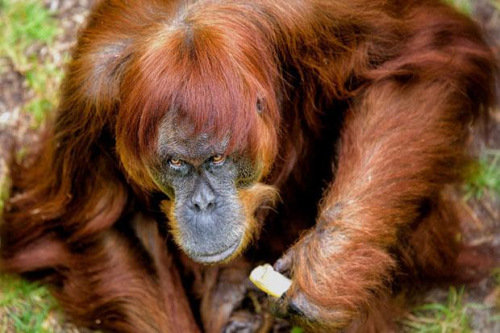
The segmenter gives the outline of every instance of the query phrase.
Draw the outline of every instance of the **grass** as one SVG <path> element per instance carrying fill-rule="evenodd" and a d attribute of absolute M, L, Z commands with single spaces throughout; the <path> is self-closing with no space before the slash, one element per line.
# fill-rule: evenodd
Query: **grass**
<path fill-rule="evenodd" d="M 497 9 L 495 10 L 500 11 L 500 0 L 492 0 L 492 5 Z"/>
<path fill-rule="evenodd" d="M 489 150 L 484 150 L 481 157 L 479 159 L 470 169 L 465 186 L 465 199 L 475 198 L 476 199 L 481 199 L 484 195 L 499 196 L 500 198 L 500 150 L 495 150 L 491 149 Z"/>
<path fill-rule="evenodd" d="M 0 75 L 12 69 L 23 76 L 26 90 L 27 101 L 22 110 L 31 115 L 35 126 L 39 125 L 50 111 L 54 109 L 57 102 L 58 87 L 62 77 L 61 64 L 54 60 L 50 50 L 61 31 L 57 21 L 49 10 L 45 8 L 40 0 L 0 0 Z M 3 274 L 0 278 L 0 333 L 9 332 L 37 333 L 54 332 L 55 311 L 56 305 L 46 288 L 25 281 L 18 278 Z M 8 193 L 9 185 L 9 180 L 6 175 L 0 175 L 0 215 L 3 210 Z"/>
<path fill-rule="evenodd" d="M 29 283 L 18 278 L 3 274 L 0 278 L 0 332 L 47 333 L 53 331 L 51 321 L 54 320 L 54 314 L 55 302 L 51 297 L 46 289 L 34 283 Z"/>
<path fill-rule="evenodd" d="M 41 123 L 48 112 L 54 108 L 57 103 L 58 87 L 63 75 L 60 64 L 55 64 L 48 51 L 53 44 L 57 35 L 61 32 L 58 22 L 50 11 L 44 7 L 40 0 L 0 0 L 0 48 L 0 57 L 7 61 L 3 61 L 4 65 L 9 64 L 13 66 L 14 70 L 23 75 L 28 91 L 29 100 L 24 109 L 33 116 L 36 124 Z M 0 68 L 1 75 L 7 68 Z"/>
<path fill-rule="evenodd" d="M 473 9 L 472 2 L 474 0 L 445 0 L 444 2 L 449 4 L 453 6 L 465 14 L 470 15 L 472 12 L 472 7 Z"/>
<path fill-rule="evenodd" d="M 464 304 L 463 300 L 464 288 L 460 288 L 458 291 L 452 286 L 449 291 L 448 298 L 445 303 L 431 303 L 420 306 L 414 309 L 414 310 L 403 323 L 409 332 L 422 333 L 452 333 L 456 332 L 465 333 L 472 332 L 470 324 L 470 318 L 467 312 L 474 304 Z"/>

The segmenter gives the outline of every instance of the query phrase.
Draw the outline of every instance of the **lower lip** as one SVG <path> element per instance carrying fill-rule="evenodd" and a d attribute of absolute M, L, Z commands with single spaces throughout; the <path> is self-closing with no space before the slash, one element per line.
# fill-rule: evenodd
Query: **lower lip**
<path fill-rule="evenodd" d="M 217 263 L 223 261 L 231 256 L 238 248 L 240 244 L 239 240 L 225 250 L 219 253 L 208 255 L 196 255 L 192 257 L 192 259 L 200 263 L 207 264 Z"/>

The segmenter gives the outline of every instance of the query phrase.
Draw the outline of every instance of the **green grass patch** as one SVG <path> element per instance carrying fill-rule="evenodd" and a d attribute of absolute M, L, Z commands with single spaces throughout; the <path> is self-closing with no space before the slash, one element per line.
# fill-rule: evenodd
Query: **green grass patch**
<path fill-rule="evenodd" d="M 63 70 L 52 62 L 46 62 L 42 64 L 36 63 L 31 70 L 26 73 L 25 78 L 28 85 L 37 97 L 30 100 L 25 106 L 25 110 L 31 113 L 34 117 L 37 123 L 43 122 L 48 112 L 52 111 L 55 107 L 58 101 L 59 85 L 63 76 Z M 46 91 L 48 87 L 51 91 Z"/>
<path fill-rule="evenodd" d="M 6 54 L 17 60 L 21 60 L 25 49 L 35 42 L 41 42 L 49 44 L 53 41 L 58 31 L 57 25 L 51 14 L 42 4 L 40 0 L 0 0 L 0 7 L 2 15 L 2 20 L 0 26 L 3 32 L 0 40 L 2 49 Z"/>
<path fill-rule="evenodd" d="M 0 275 L 0 332 L 26 332 L 39 333 L 52 332 L 51 325 L 51 321 L 53 317 L 53 310 L 55 307 L 55 302 L 50 295 L 47 289 L 36 284 L 27 282 L 19 278 L 6 275 Z"/>
<path fill-rule="evenodd" d="M 8 60 L 15 70 L 24 76 L 26 84 L 29 89 L 28 94 L 31 98 L 25 106 L 24 110 L 33 114 L 36 123 L 40 123 L 45 117 L 46 113 L 53 109 L 57 103 L 58 87 L 62 78 L 63 72 L 60 65 L 56 64 L 47 51 L 42 54 L 41 50 L 49 51 L 56 37 L 61 31 L 57 21 L 49 10 L 43 6 L 40 0 L 0 0 L 0 57 Z M 0 74 L 7 69 L 0 67 Z"/>
<path fill-rule="evenodd" d="M 469 15 L 471 15 L 472 14 L 473 4 L 472 0 L 445 0 L 444 2 L 449 4 L 453 6 L 463 13 Z"/>
<path fill-rule="evenodd" d="M 500 11 L 500 0 L 491 0 L 492 5 L 494 6 L 497 11 Z"/>
<path fill-rule="evenodd" d="M 476 199 L 481 199 L 486 194 L 494 196 L 500 196 L 500 150 L 485 150 L 482 155 L 476 163 L 472 165 L 467 176 L 465 187 L 465 199 L 475 198 Z"/>
<path fill-rule="evenodd" d="M 498 268 L 493 269 L 491 273 L 492 278 L 493 276 L 494 281 L 497 286 L 500 286 L 500 267 L 496 267 Z"/>
<path fill-rule="evenodd" d="M 409 332 L 422 333 L 437 333 L 454 332 L 467 333 L 471 332 L 470 320 L 467 310 L 474 306 L 473 304 L 464 304 L 463 301 L 464 288 L 460 288 L 458 291 L 452 287 L 449 292 L 447 302 L 443 303 L 432 303 L 423 305 L 415 308 L 411 315 L 403 323 Z"/>
<path fill-rule="evenodd" d="M 13 70 L 23 75 L 28 99 L 22 110 L 33 116 L 34 125 L 39 125 L 50 111 L 54 109 L 58 101 L 58 94 L 60 82 L 62 78 L 62 61 L 55 59 L 61 55 L 55 56 L 51 48 L 62 31 L 52 13 L 44 6 L 42 0 L 0 0 L 0 76 L 7 71 Z M 46 288 L 40 286 L 12 276 L 0 274 L 0 333 L 7 332 L 39 333 L 54 332 L 54 323 L 56 316 L 56 304 Z M 9 189 L 9 179 L 4 175 L 0 181 L 0 215 L 4 208 Z M 21 149 L 17 157 L 24 153 Z"/>

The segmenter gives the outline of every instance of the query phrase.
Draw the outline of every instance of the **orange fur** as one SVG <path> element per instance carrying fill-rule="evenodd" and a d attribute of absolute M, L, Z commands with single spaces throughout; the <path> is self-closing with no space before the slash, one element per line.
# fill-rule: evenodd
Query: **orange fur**
<path fill-rule="evenodd" d="M 286 263 L 294 284 L 282 301 L 287 315 L 311 331 L 382 329 L 390 320 L 382 317 L 377 308 L 391 308 L 395 291 L 425 279 L 446 277 L 453 269 L 459 245 L 449 239 L 457 227 L 441 192 L 448 184 L 458 181 L 465 162 L 464 148 L 469 126 L 494 102 L 496 63 L 478 28 L 467 18 L 437 0 L 257 0 L 251 1 L 235 0 L 103 0 L 97 3 L 80 35 L 62 87 L 61 105 L 53 120 L 48 122 L 40 152 L 34 152 L 33 163 L 13 166 L 13 194 L 5 210 L 1 227 L 1 269 L 50 282 L 59 301 L 77 323 L 110 331 L 131 332 L 168 332 L 219 329 L 238 306 L 246 287 L 241 280 L 248 267 L 260 261 Z M 161 125 L 172 110 L 181 110 L 182 120 L 192 126 L 193 134 L 210 133 L 214 140 L 228 139 L 226 155 L 239 154 L 249 158 L 258 168 L 259 182 L 237 192 L 245 212 L 247 250 L 234 267 L 236 277 L 228 290 L 219 285 L 231 279 L 219 279 L 219 266 L 200 267 L 178 253 L 167 231 L 178 238 L 171 202 L 165 201 L 149 170 L 157 163 Z M 209 328 L 210 304 L 226 303 L 224 312 Z M 271 213 L 260 207 L 275 200 L 278 192 L 280 199 Z M 289 314 L 293 304 L 303 315 Z M 200 302 L 196 290 L 207 291 Z M 239 297 L 229 297 L 237 289 Z"/>

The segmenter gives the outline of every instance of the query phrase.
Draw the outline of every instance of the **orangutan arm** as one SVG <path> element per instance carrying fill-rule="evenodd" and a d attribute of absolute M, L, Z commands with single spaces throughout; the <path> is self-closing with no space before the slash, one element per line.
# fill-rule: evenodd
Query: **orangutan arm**
<path fill-rule="evenodd" d="M 381 80 L 369 87 L 355 102 L 348 112 L 341 136 L 336 177 L 334 182 L 324 196 L 315 228 L 298 242 L 275 266 L 279 271 L 290 269 L 294 282 L 286 297 L 288 315 L 297 316 L 303 327 L 329 331 L 345 327 L 352 319 L 373 306 L 373 302 L 387 289 L 397 265 L 391 251 L 397 246 L 399 233 L 402 228 L 419 220 L 425 203 L 435 199 L 443 185 L 457 179 L 463 160 L 462 150 L 465 136 L 471 120 L 471 114 L 466 97 L 444 79 L 437 78 L 427 81 L 420 81 L 417 76 L 412 82 L 408 83 L 392 78 Z M 426 74 L 435 69 L 428 67 Z"/>

